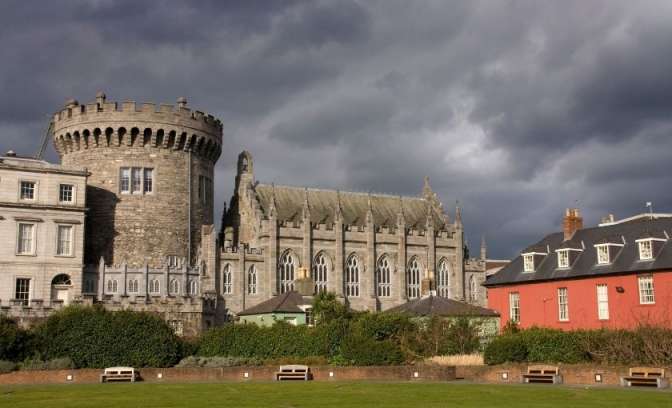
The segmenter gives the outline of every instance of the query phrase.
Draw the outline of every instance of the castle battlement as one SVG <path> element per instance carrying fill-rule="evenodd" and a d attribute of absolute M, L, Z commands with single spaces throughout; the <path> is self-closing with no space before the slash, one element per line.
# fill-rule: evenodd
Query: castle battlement
<path fill-rule="evenodd" d="M 187 107 L 186 98 L 178 98 L 177 105 L 146 103 L 137 104 L 133 101 L 118 102 L 107 102 L 104 93 L 99 93 L 96 98 L 96 102 L 81 105 L 74 99 L 67 101 L 65 107 L 54 114 L 52 118 L 52 128 L 54 143 L 59 154 L 63 155 L 75 151 L 98 147 L 143 147 L 147 146 L 177 150 L 190 151 L 216 162 L 221 152 L 223 126 L 221 122 L 213 116 Z"/>

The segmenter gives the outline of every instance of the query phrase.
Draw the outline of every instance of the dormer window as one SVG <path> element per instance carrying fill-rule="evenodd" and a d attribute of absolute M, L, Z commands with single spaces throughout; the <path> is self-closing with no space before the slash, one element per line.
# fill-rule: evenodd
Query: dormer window
<path fill-rule="evenodd" d="M 535 267 L 534 266 L 534 254 L 525 254 L 523 255 L 524 267 L 524 272 L 534 272 Z"/>
<path fill-rule="evenodd" d="M 597 263 L 601 265 L 608 264 L 610 263 L 609 249 L 608 245 L 596 245 L 597 257 Z"/>
<path fill-rule="evenodd" d="M 558 260 L 558 268 L 569 268 L 570 264 L 569 259 L 569 250 L 559 250 L 558 252 L 557 250 Z"/>
<path fill-rule="evenodd" d="M 653 249 L 652 240 L 642 240 L 638 242 L 639 250 L 639 256 L 640 260 L 649 260 L 653 259 Z"/>

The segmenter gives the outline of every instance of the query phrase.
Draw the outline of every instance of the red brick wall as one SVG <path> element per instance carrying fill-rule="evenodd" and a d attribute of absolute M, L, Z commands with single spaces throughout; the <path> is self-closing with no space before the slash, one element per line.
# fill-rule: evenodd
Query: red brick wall
<path fill-rule="evenodd" d="M 501 313 L 501 326 L 506 324 L 510 318 L 509 303 L 509 293 L 517 291 L 520 295 L 520 326 L 524 328 L 535 326 L 551 327 L 565 330 L 611 328 L 633 328 L 640 324 L 652 324 L 672 327 L 672 271 L 653 272 L 655 304 L 643 305 L 639 303 L 638 274 L 622 275 L 504 286 L 488 289 L 488 307 Z M 597 284 L 606 284 L 608 289 L 609 320 L 599 320 L 597 306 Z M 569 321 L 558 321 L 557 289 L 562 287 L 567 288 L 568 294 Z M 617 286 L 625 290 L 621 293 L 616 291 Z"/>
<path fill-rule="evenodd" d="M 318 381 L 339 380 L 379 380 L 400 381 L 415 380 L 438 381 L 449 381 L 455 379 L 455 367 L 425 366 L 385 366 L 383 367 L 311 367 L 314 379 Z M 231 367 L 227 368 L 147 368 L 139 370 L 143 381 L 148 382 L 208 382 L 231 381 L 269 381 L 273 380 L 278 367 Z M 21 371 L 0 375 L 0 384 L 45 384 L 70 383 L 98 383 L 102 369 L 82 369 L 80 370 Z M 71 380 L 67 379 L 68 375 L 72 376 Z"/>

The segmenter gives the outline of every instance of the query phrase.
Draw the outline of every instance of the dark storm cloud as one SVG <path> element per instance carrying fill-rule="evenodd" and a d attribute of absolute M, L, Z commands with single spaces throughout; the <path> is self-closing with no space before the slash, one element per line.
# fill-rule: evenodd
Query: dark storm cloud
<path fill-rule="evenodd" d="M 146 2 L 125 0 L 55 2 L 5 1 L 0 16 L 0 94 L 0 151 L 12 148 L 27 155 L 34 152 L 47 124 L 46 117 L 71 96 L 87 102 L 102 88 L 110 99 L 167 102 L 185 94 L 193 107 L 213 113 L 225 122 L 225 148 L 217 167 L 217 199 L 222 203 L 231 193 L 236 154 L 244 148 L 252 151 L 259 180 L 401 194 L 418 194 L 426 174 L 451 213 L 457 199 L 462 207 L 470 243 L 477 244 L 485 233 L 492 256 L 507 257 L 540 236 L 559 228 L 562 211 L 567 206 L 580 205 L 590 225 L 609 212 L 624 217 L 643 210 L 643 202 L 652 201 L 658 211 L 672 211 L 671 181 L 672 116 L 672 7 L 669 2 L 583 1 L 455 1 L 252 1 Z M 47 157 L 57 160 L 52 149 Z"/>

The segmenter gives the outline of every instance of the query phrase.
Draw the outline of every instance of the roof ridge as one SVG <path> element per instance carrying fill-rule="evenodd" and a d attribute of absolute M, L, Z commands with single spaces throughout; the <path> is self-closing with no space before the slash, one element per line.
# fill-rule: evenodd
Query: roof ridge
<path fill-rule="evenodd" d="M 349 194 L 367 196 L 369 195 L 386 197 L 398 199 L 401 197 L 407 199 L 426 201 L 424 197 L 399 194 L 386 193 L 370 191 L 371 192 L 363 191 L 344 190 L 338 189 L 332 189 L 291 185 L 283 184 L 258 182 L 257 186 L 271 187 L 271 185 L 282 188 L 298 189 L 319 192 L 332 192 L 334 193 L 339 192 L 342 194 Z"/>

